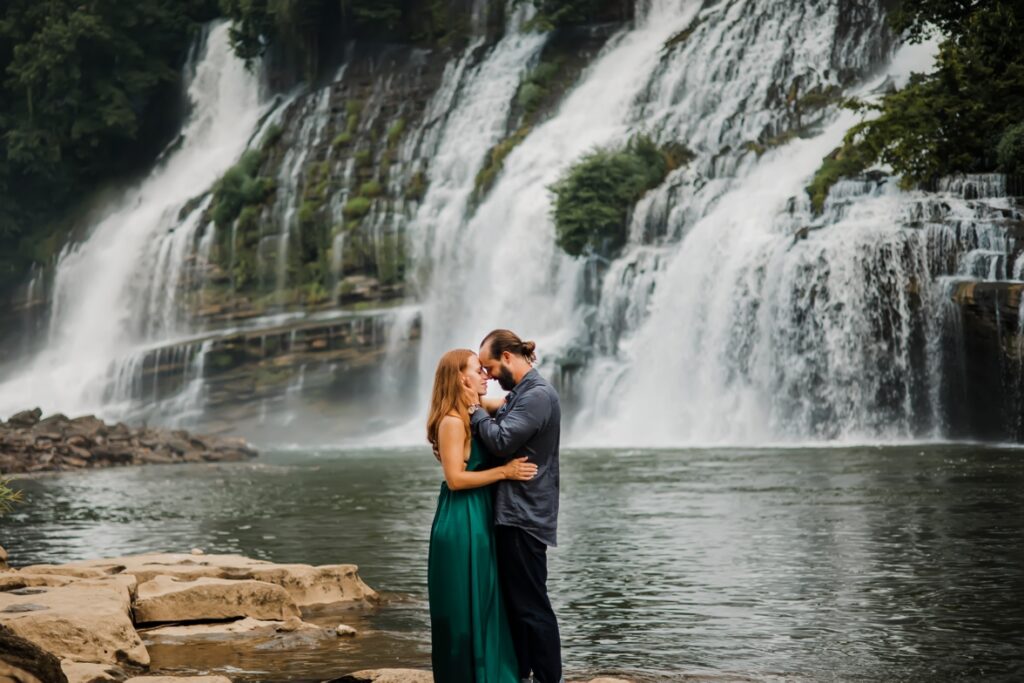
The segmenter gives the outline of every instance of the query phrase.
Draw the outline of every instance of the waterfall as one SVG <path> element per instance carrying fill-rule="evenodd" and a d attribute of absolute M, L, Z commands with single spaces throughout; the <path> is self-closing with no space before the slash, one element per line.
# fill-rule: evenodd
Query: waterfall
<path fill-rule="evenodd" d="M 522 30 L 530 3 L 508 3 L 508 32 L 494 44 L 485 0 L 474 0 L 470 44 L 444 63 L 440 51 L 373 46 L 349 50 L 332 81 L 296 94 L 264 121 L 257 80 L 230 52 L 226 25 L 213 26 L 185 70 L 193 112 L 183 130 L 183 145 L 163 157 L 148 178 L 128 190 L 82 241 L 64 248 L 51 285 L 50 337 L 23 372 L 0 384 L 0 413 L 35 404 L 72 413 L 135 416 L 160 403 L 160 415 L 176 421 L 202 416 L 205 403 L 252 402 L 252 428 L 325 442 L 372 430 L 374 443 L 420 442 L 420 417 L 437 358 L 449 347 L 474 346 L 490 328 L 509 327 L 538 342 L 542 371 L 563 383 L 568 439 L 575 443 L 672 446 L 945 438 L 943 392 L 952 368 L 943 341 L 958 324 L 952 290 L 964 281 L 1022 279 L 1024 257 L 997 217 L 1006 183 L 988 175 L 949 179 L 931 193 L 899 191 L 894 180 L 875 172 L 836 184 L 816 214 L 803 188 L 855 119 L 835 106 L 846 95 L 870 96 L 928 66 L 936 46 L 910 46 L 895 53 L 882 7 L 853 0 L 645 0 L 529 131 L 517 124 L 517 93 L 560 36 Z M 572 259 L 556 246 L 550 186 L 593 148 L 624 145 L 634 134 L 685 146 L 695 154 L 642 198 L 629 216 L 627 245 L 616 256 Z M 275 179 L 277 192 L 259 208 L 259 286 L 196 316 L 193 285 L 225 236 L 207 219 L 211 186 L 262 133 L 279 124 L 280 141 L 266 150 L 265 174 Z M 290 280 L 304 240 L 322 236 L 327 248 L 316 265 L 327 275 L 320 296 L 307 296 Z M 501 170 L 485 193 L 476 182 L 496 144 L 510 145 Z M 237 362 L 268 378 L 265 387 L 230 374 Z M 286 313 L 272 307 L 294 288 L 299 294 Z"/>
<path fill-rule="evenodd" d="M 108 382 L 127 373 L 118 364 L 131 364 L 140 344 L 175 333 L 178 315 L 169 289 L 181 278 L 185 252 L 193 240 L 201 208 L 195 208 L 181 221 L 178 214 L 188 201 L 206 192 L 218 177 L 240 157 L 255 129 L 261 113 L 258 79 L 232 54 L 226 22 L 210 29 L 195 64 L 185 69 L 192 112 L 184 126 L 181 146 L 166 156 L 146 179 L 126 191 L 89 232 L 87 240 L 64 248 L 54 276 L 50 332 L 43 349 L 16 375 L 0 385 L 0 413 L 7 414 L 31 404 L 72 413 L 95 412 L 117 418 L 128 406 L 109 403 Z"/>

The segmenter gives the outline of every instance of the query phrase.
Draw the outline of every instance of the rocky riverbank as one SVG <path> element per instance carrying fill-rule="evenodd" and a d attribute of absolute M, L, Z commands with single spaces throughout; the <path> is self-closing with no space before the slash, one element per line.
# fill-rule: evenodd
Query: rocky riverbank
<path fill-rule="evenodd" d="M 380 603 L 380 596 L 360 579 L 356 565 L 277 564 L 236 555 L 207 555 L 197 549 L 187 553 L 150 554 L 12 569 L 0 562 L 0 681 L 19 683 L 231 683 L 228 663 L 190 660 L 189 669 L 218 675 L 192 676 L 154 666 L 150 650 L 170 640 L 197 653 L 212 642 L 229 642 L 232 649 L 278 650 L 296 645 L 307 651 L 337 652 L 340 640 L 359 648 L 360 632 L 344 624 L 328 626 L 306 620 L 331 608 L 351 611 Z M 329 683 L 432 683 L 430 671 L 410 669 L 370 669 L 335 677 Z M 620 679 L 600 678 L 591 683 L 629 683 Z"/>
<path fill-rule="evenodd" d="M 242 438 L 192 434 L 186 431 L 149 427 L 132 428 L 122 423 L 108 424 L 90 414 L 72 419 L 60 413 L 43 418 L 41 409 L 36 408 L 17 413 L 4 422 L 0 421 L 0 474 L 9 474 L 133 465 L 246 460 L 257 456 L 257 452 Z"/>
<path fill-rule="evenodd" d="M 328 565 L 276 564 L 235 555 L 206 555 L 196 550 L 186 554 L 153 554 L 0 570 L 0 680 L 51 683 L 77 683 L 132 680 L 148 671 L 152 659 L 145 643 L 162 636 L 190 640 L 218 637 L 242 638 L 256 634 L 271 638 L 307 637 L 314 643 L 357 635 L 353 629 L 342 625 L 328 629 L 303 620 L 302 610 L 312 606 L 378 601 L 377 593 L 360 579 L 356 565 Z"/>

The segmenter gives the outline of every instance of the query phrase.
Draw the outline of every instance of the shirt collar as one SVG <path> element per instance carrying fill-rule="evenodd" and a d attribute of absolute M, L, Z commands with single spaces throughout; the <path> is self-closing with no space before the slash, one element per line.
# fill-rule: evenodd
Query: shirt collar
<path fill-rule="evenodd" d="M 532 368 L 508 394 L 507 396 L 507 400 L 512 400 L 520 391 L 529 387 L 536 383 L 541 378 L 536 368 Z"/>

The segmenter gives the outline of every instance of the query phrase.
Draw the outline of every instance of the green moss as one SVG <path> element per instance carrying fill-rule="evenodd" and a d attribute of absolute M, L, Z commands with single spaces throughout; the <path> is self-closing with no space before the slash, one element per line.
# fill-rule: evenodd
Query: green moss
<path fill-rule="evenodd" d="M 696 31 L 704 20 L 698 16 L 685 28 L 673 35 L 663 44 L 663 51 L 670 51 L 686 43 L 689 39 Z"/>
<path fill-rule="evenodd" d="M 269 126 L 265 132 L 260 144 L 261 150 L 266 151 L 268 150 L 278 142 L 283 134 L 283 127 L 276 123 Z"/>
<path fill-rule="evenodd" d="M 372 203 L 371 200 L 365 197 L 353 197 L 347 201 L 343 209 L 343 214 L 346 218 L 357 219 L 364 217 L 369 212 Z"/>
<path fill-rule="evenodd" d="M 372 179 L 365 182 L 360 186 L 359 193 L 362 197 L 375 198 L 382 194 L 382 187 L 379 181 Z"/>
<path fill-rule="evenodd" d="M 523 126 L 510 136 L 503 140 L 488 151 L 486 162 L 476 176 L 475 183 L 474 196 L 478 198 L 482 196 L 490 189 L 503 167 L 504 161 L 508 154 L 525 139 L 530 131 L 530 126 Z"/>
<path fill-rule="evenodd" d="M 395 145 L 405 130 L 406 123 L 404 118 L 397 118 L 389 127 L 387 131 L 387 143 L 389 148 Z"/>
<path fill-rule="evenodd" d="M 424 197 L 427 187 L 427 183 L 425 174 L 422 170 L 418 170 L 412 174 L 406 188 L 405 195 L 408 199 L 420 200 Z"/>
<path fill-rule="evenodd" d="M 621 148 L 598 148 L 586 155 L 571 167 L 551 189 L 555 196 L 553 211 L 558 245 L 571 256 L 578 256 L 592 252 L 613 257 L 626 242 L 629 215 L 634 205 L 645 193 L 661 184 L 671 171 L 692 159 L 693 155 L 685 146 L 674 143 L 660 147 L 647 136 L 636 136 Z"/>
<path fill-rule="evenodd" d="M 211 202 L 210 214 L 218 227 L 228 228 L 245 206 L 262 203 L 274 190 L 275 184 L 272 179 L 256 176 L 262 161 L 260 152 L 249 149 L 233 167 L 229 169 L 215 185 L 213 198 Z"/>
<path fill-rule="evenodd" d="M 349 144 L 352 141 L 353 137 L 352 133 L 351 133 L 346 130 L 336 136 L 332 142 L 332 146 L 337 147 Z"/>
<path fill-rule="evenodd" d="M 364 149 L 356 152 L 353 156 L 354 161 L 357 168 L 364 168 L 369 166 L 372 162 L 372 152 L 368 149 Z"/>
<path fill-rule="evenodd" d="M 819 214 L 823 211 L 825 201 L 832 186 L 842 178 L 853 176 L 863 172 L 871 163 L 871 156 L 853 144 L 847 144 L 834 150 L 827 156 L 806 189 L 807 194 L 810 198 L 814 213 Z"/>

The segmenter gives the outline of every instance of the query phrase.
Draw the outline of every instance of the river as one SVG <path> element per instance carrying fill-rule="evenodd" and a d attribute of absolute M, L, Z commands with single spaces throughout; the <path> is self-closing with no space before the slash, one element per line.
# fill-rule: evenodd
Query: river
<path fill-rule="evenodd" d="M 550 552 L 550 589 L 561 624 L 566 668 L 571 676 L 618 674 L 641 680 L 855 681 L 1020 679 L 1024 670 L 1024 457 L 1020 450 L 972 445 L 919 444 L 881 447 L 690 450 L 564 451 L 559 547 Z M 328 649 L 270 647 L 241 653 L 224 642 L 190 649 L 150 643 L 155 668 L 194 671 L 220 668 L 237 680 L 320 680 L 363 666 L 429 666 L 429 625 L 425 593 L 427 540 L 441 472 L 426 449 L 268 452 L 252 463 L 141 467 L 52 475 L 18 481 L 29 499 L 3 520 L 0 539 L 16 565 L 199 547 L 208 552 L 235 552 L 279 562 L 358 563 L 364 580 L 387 596 L 381 607 L 310 615 L 316 622 L 356 624 L 363 636 Z"/>

